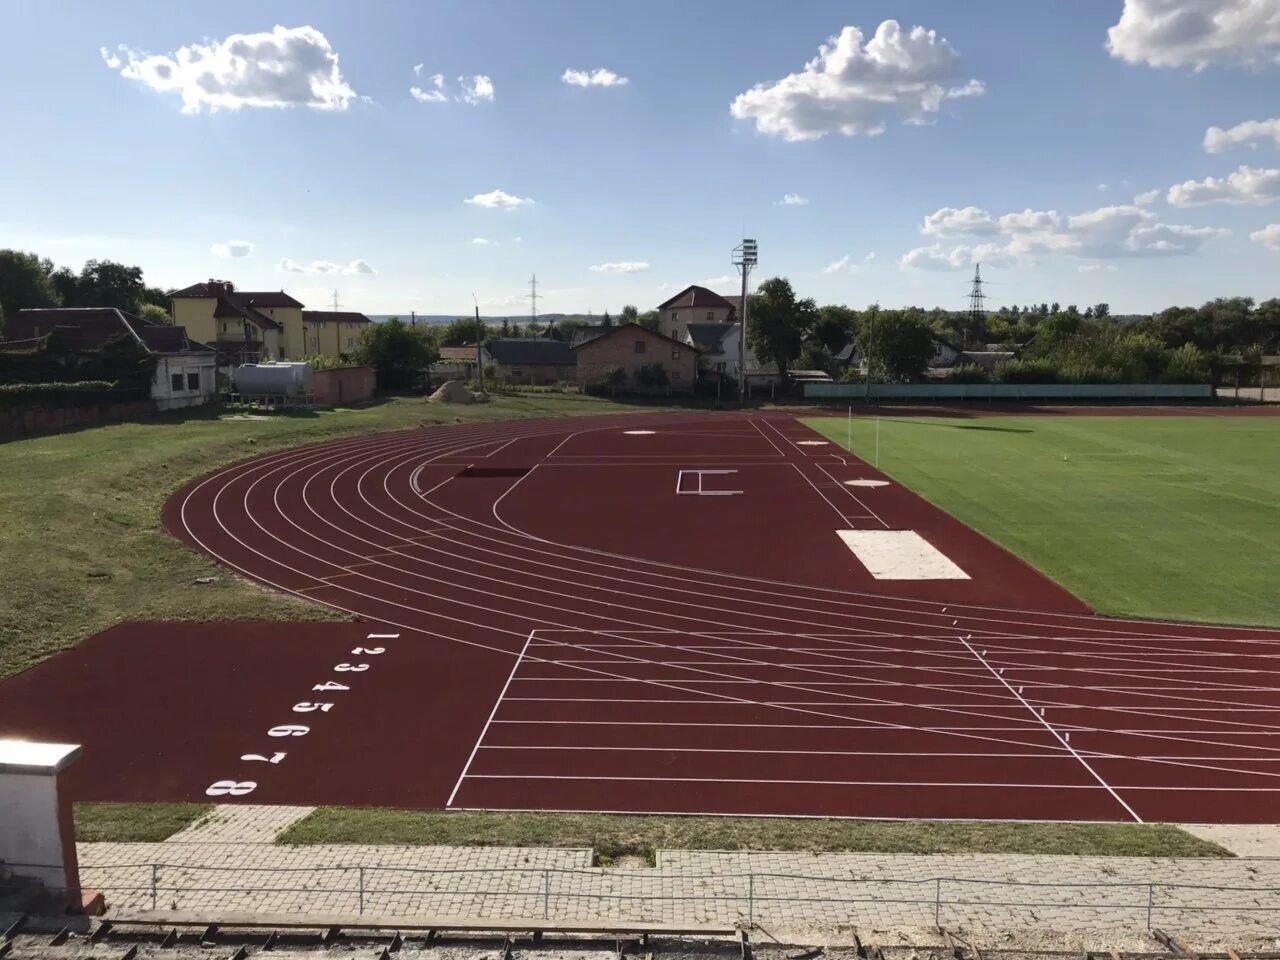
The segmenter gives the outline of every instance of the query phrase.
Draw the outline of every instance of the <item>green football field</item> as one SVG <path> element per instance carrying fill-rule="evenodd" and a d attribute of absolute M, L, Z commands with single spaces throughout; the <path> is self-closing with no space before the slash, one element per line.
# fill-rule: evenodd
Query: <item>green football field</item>
<path fill-rule="evenodd" d="M 920 495 L 1024 559 L 1104 614 L 1280 626 L 1280 417 L 1201 417 L 1041 416 L 951 418 L 884 417 L 879 420 L 879 468 Z M 869 462 L 875 459 L 877 419 L 854 417 L 851 431 L 853 452 Z M 844 446 L 850 429 L 846 418 L 808 418 L 803 422 Z"/>

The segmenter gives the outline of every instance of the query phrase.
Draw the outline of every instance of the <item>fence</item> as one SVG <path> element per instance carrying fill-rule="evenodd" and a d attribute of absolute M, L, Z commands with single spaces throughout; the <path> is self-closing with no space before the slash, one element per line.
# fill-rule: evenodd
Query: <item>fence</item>
<path fill-rule="evenodd" d="M 643 923 L 872 925 L 898 927 L 1035 925 L 1055 928 L 1160 926 L 1259 929 L 1280 920 L 1280 888 L 1216 886 L 1150 882 L 1086 883 L 1034 883 L 955 877 L 904 879 L 774 873 L 684 875 L 659 871 L 545 868 L 509 869 L 432 869 L 360 865 L 293 868 L 213 867 L 149 862 L 82 867 L 82 886 L 102 892 L 117 915 L 157 910 L 281 913 L 350 913 L 380 917 L 415 916 L 564 922 L 594 920 Z"/>
<path fill-rule="evenodd" d="M 1103 400 L 1115 401 L 1210 400 L 1215 395 L 1210 384 L 896 384 L 872 383 L 868 391 L 866 383 L 805 383 L 805 399 L 860 398 L 868 397 L 873 400 Z"/>

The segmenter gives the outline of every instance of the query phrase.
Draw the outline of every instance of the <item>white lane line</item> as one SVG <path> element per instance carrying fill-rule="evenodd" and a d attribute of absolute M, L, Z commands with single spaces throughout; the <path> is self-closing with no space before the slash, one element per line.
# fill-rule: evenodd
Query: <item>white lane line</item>
<path fill-rule="evenodd" d="M 529 642 L 537 632 L 536 627 L 530 633 L 513 665 L 510 673 L 498 697 L 495 701 L 489 715 L 453 788 L 445 805 L 447 809 L 452 806 L 455 797 L 468 773 L 470 767 L 484 738 L 488 731 L 501 704 L 513 677 L 522 662 Z"/>
<path fill-rule="evenodd" d="M 1066 749 L 1070 751 L 1085 768 L 1138 823 L 1144 823 L 1142 819 L 1132 808 L 1107 782 L 1063 737 L 1054 727 L 1044 720 L 1042 709 L 1038 715 L 1032 706 L 1011 686 L 1007 680 L 992 669 L 967 640 L 961 640 L 972 653 L 1010 693 L 1020 701 Z"/>

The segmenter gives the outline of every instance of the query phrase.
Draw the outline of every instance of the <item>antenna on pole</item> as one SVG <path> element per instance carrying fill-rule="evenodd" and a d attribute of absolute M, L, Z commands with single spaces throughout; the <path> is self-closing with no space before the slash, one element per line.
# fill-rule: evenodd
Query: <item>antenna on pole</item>
<path fill-rule="evenodd" d="M 983 288 L 985 283 L 980 275 L 980 263 L 975 263 L 975 270 L 969 295 L 969 305 L 965 335 L 965 346 L 968 347 L 968 338 L 971 331 L 975 333 L 985 328 L 986 316 L 985 302 L 986 296 Z"/>

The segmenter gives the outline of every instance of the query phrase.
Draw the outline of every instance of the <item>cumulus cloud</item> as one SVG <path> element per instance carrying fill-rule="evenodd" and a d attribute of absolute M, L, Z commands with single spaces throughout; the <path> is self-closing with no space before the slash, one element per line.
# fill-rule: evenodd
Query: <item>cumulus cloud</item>
<path fill-rule="evenodd" d="M 440 102 L 446 102 L 448 97 L 444 89 L 445 80 L 442 74 L 436 73 L 429 78 L 430 84 L 429 88 L 420 87 L 416 85 L 410 87 L 410 95 L 416 100 L 423 103 Z M 422 65 L 420 64 L 414 67 L 415 74 L 419 74 Z"/>
<path fill-rule="evenodd" d="M 1275 251 L 1280 252 L 1280 223 L 1276 223 L 1267 226 L 1250 234 L 1250 239 L 1265 246 L 1269 249 Z"/>
<path fill-rule="evenodd" d="M 976 207 L 971 206 L 961 209 L 946 207 L 942 208 L 925 218 L 921 231 L 925 235 L 941 237 L 951 237 L 965 235 L 995 234 L 999 232 L 999 227 L 987 212 Z"/>
<path fill-rule="evenodd" d="M 602 67 L 591 71 L 566 69 L 561 78 L 562 82 L 570 85 L 582 87 L 614 87 L 629 84 L 629 78 L 619 75 L 608 69 Z"/>
<path fill-rule="evenodd" d="M 1155 189 L 1137 195 L 1134 199 L 1134 204 L 1141 207 L 1149 206 L 1158 201 L 1161 195 L 1161 190 Z"/>
<path fill-rule="evenodd" d="M 1079 273 L 1110 272 L 1115 272 L 1119 269 L 1113 264 L 1101 263 L 1091 263 L 1082 265 L 1077 268 Z"/>
<path fill-rule="evenodd" d="M 498 188 L 488 193 L 478 194 L 463 201 L 468 204 L 493 209 L 513 210 L 523 206 L 533 205 L 535 201 L 531 198 L 515 196 L 507 193 Z"/>
<path fill-rule="evenodd" d="M 240 240 L 231 240 L 224 243 L 214 243 L 210 248 L 213 255 L 222 258 L 241 258 L 250 256 L 254 252 L 255 246 L 252 242 Z"/>
<path fill-rule="evenodd" d="M 1112 205 L 1066 217 L 1054 210 L 1042 211 L 1026 209 L 996 217 L 979 208 L 944 208 L 925 218 L 921 231 L 925 235 L 965 238 L 968 242 L 952 246 L 936 243 L 909 251 L 898 261 L 901 267 L 923 269 L 959 269 L 980 262 L 995 266 L 1006 266 L 1042 255 L 1063 255 L 1096 260 L 1186 254 L 1195 252 L 1207 241 L 1226 234 L 1224 230 L 1161 223 L 1153 213 L 1136 205 Z M 997 238 L 981 243 L 973 242 L 993 235 Z"/>
<path fill-rule="evenodd" d="M 470 77 L 460 76 L 458 81 L 462 91 L 459 97 L 460 101 L 471 105 L 475 105 L 483 101 L 493 102 L 495 90 L 491 79 L 485 75 L 475 75 Z"/>
<path fill-rule="evenodd" d="M 1219 61 L 1258 65 L 1280 61 L 1280 5 L 1271 0 L 1126 0 L 1119 21 L 1109 29 L 1107 47 L 1113 57 L 1157 67 L 1193 67 L 1198 70 Z"/>
<path fill-rule="evenodd" d="M 1265 205 L 1280 198 L 1280 169 L 1255 168 L 1243 165 L 1225 178 L 1208 177 L 1201 181 L 1189 180 L 1170 188 L 1167 195 L 1168 203 L 1177 206 L 1194 206 L 1216 203 Z"/>
<path fill-rule="evenodd" d="M 613 262 L 590 266 L 590 271 L 607 274 L 623 274 L 644 271 L 650 269 L 650 263 L 642 261 L 630 261 L 626 262 Z"/>
<path fill-rule="evenodd" d="M 475 237 L 471 239 L 471 244 L 481 246 L 488 245 L 492 242 L 489 239 L 481 237 Z"/>
<path fill-rule="evenodd" d="M 1210 153 L 1221 153 L 1235 146 L 1248 145 L 1255 148 L 1259 141 L 1270 140 L 1280 146 L 1280 118 L 1261 121 L 1247 121 L 1226 129 L 1211 126 L 1206 132 L 1203 143 L 1205 150 Z"/>
<path fill-rule="evenodd" d="M 840 258 L 822 268 L 821 272 L 824 274 L 833 274 L 847 272 L 851 272 L 856 268 L 851 265 L 851 258 L 849 254 L 845 254 Z"/>
<path fill-rule="evenodd" d="M 294 261 L 288 258 L 283 258 L 277 265 L 277 271 L 310 274 L 372 274 L 376 272 L 364 259 L 355 259 L 345 263 L 340 263 L 324 260 L 316 260 L 305 264 Z"/>
<path fill-rule="evenodd" d="M 753 120 L 759 132 L 793 141 L 815 140 L 836 133 L 848 136 L 882 134 L 892 118 L 915 124 L 927 123 L 947 100 L 983 94 L 985 86 L 974 78 L 956 86 L 960 57 L 947 41 L 919 25 L 904 33 L 896 21 L 885 20 L 865 46 L 863 32 L 850 25 L 819 47 L 819 54 L 801 70 L 771 84 L 759 84 L 734 98 L 729 109 L 735 118 Z"/>
<path fill-rule="evenodd" d="M 443 74 L 437 73 L 428 78 L 430 86 L 411 86 L 409 90 L 411 97 L 421 103 L 442 103 L 450 100 L 474 106 L 482 102 L 490 102 L 494 100 L 495 89 L 491 79 L 485 75 L 461 76 L 457 78 L 459 93 L 450 97 Z M 420 63 L 413 68 L 415 76 L 421 76 L 424 65 Z"/>
<path fill-rule="evenodd" d="M 180 94 L 183 113 L 254 107 L 283 108 L 303 106 L 323 110 L 345 110 L 357 95 L 341 75 L 338 56 L 323 33 L 311 26 L 288 28 L 276 25 L 270 33 L 234 34 L 222 39 L 183 47 L 170 55 L 150 55 L 121 46 L 116 53 L 100 50 L 107 66 L 155 91 Z"/>
<path fill-rule="evenodd" d="M 775 205 L 788 206 L 797 206 L 808 205 L 810 202 L 809 198 L 800 195 L 796 193 L 786 193 L 781 200 L 775 202 Z"/>

